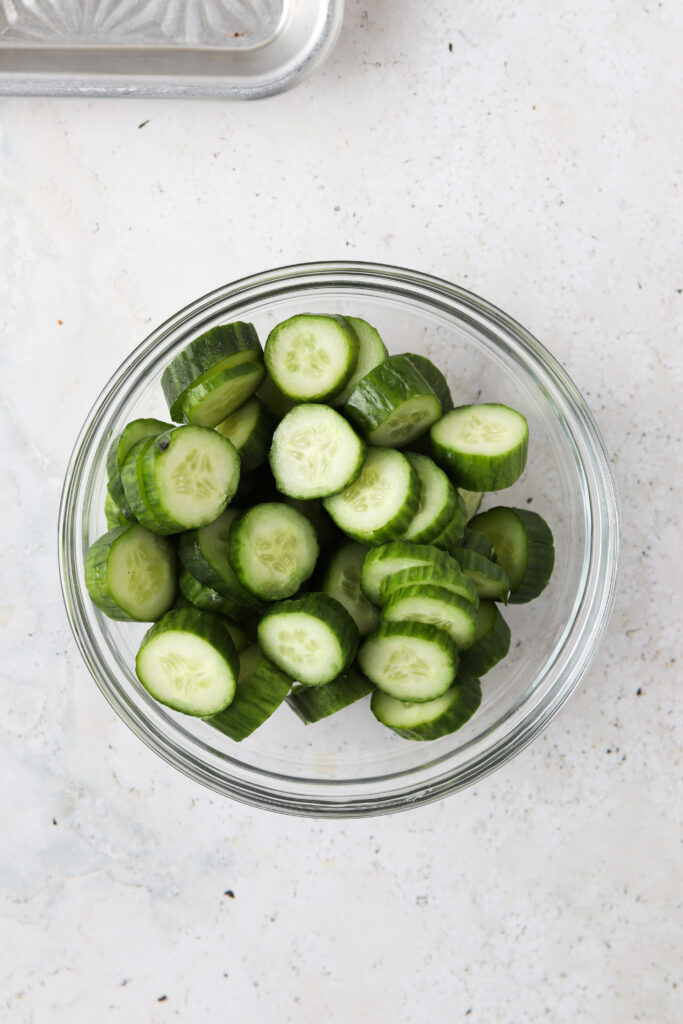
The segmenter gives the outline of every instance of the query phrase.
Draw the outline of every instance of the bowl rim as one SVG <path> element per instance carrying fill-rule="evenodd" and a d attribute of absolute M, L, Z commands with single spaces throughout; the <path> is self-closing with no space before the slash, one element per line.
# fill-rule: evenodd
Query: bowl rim
<path fill-rule="evenodd" d="M 60 579 L 67 616 L 79 650 L 98 687 L 119 716 L 149 748 L 193 780 L 243 803 L 289 814 L 318 817 L 350 817 L 381 814 L 434 801 L 484 778 L 520 752 L 547 726 L 585 675 L 605 632 L 614 601 L 618 568 L 620 514 L 617 491 L 604 442 L 589 408 L 573 381 L 552 354 L 516 320 L 477 294 L 436 276 L 387 264 L 347 260 L 310 262 L 277 267 L 235 280 L 201 296 L 165 320 L 134 349 L 111 376 L 93 404 L 76 439 L 65 474 L 58 521 Z M 290 793 L 266 789 L 247 778 L 228 776 L 154 730 L 132 702 L 105 677 L 108 667 L 91 648 L 82 609 L 82 598 L 72 539 L 74 521 L 81 510 L 75 504 L 80 476 L 92 440 L 112 398 L 135 376 L 138 368 L 172 334 L 190 324 L 194 333 L 202 328 L 201 318 L 218 304 L 229 300 L 235 305 L 282 296 L 314 283 L 327 288 L 361 283 L 366 288 L 402 294 L 453 314 L 457 304 L 459 318 L 502 331 L 556 390 L 571 415 L 573 427 L 583 442 L 582 471 L 588 471 L 584 503 L 589 525 L 590 552 L 580 596 L 556 650 L 564 650 L 581 609 L 582 623 L 549 698 L 537 703 L 489 748 L 456 769 L 426 780 L 414 769 L 415 779 L 399 787 L 384 788 L 380 793 L 352 792 L 349 781 L 306 780 L 320 791 Z"/>

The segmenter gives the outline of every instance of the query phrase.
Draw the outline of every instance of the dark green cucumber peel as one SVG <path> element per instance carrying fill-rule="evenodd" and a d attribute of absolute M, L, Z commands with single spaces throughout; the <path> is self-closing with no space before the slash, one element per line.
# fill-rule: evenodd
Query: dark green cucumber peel
<path fill-rule="evenodd" d="M 254 609 L 232 599 L 203 584 L 198 580 L 183 566 L 180 570 L 178 584 L 182 594 L 190 604 L 201 610 L 223 614 L 239 621 L 254 615 Z"/>
<path fill-rule="evenodd" d="M 110 530 L 134 521 L 131 512 L 130 516 L 126 516 L 121 508 L 113 497 L 109 489 L 107 489 L 104 507 L 104 512 L 108 530 Z"/>
<path fill-rule="evenodd" d="M 121 477 L 125 492 L 127 502 L 132 514 L 137 521 L 149 528 L 150 523 L 154 524 L 155 520 L 145 494 L 141 470 L 141 456 L 153 442 L 154 436 L 137 442 L 130 450 L 125 458 L 121 473 Z"/>
<path fill-rule="evenodd" d="M 424 356 L 413 353 L 404 353 L 422 375 L 434 392 L 441 403 L 442 409 L 444 415 L 454 407 L 451 392 L 445 376 L 431 360 Z"/>
<path fill-rule="evenodd" d="M 473 550 L 465 548 L 453 548 L 450 553 L 459 563 L 464 573 L 474 584 L 480 598 L 499 600 L 506 604 L 508 603 L 510 588 L 510 580 L 508 575 L 501 566 Z"/>
<path fill-rule="evenodd" d="M 509 603 L 526 603 L 536 598 L 546 587 L 552 574 L 555 556 L 552 530 L 541 516 L 531 510 L 499 506 L 473 517 L 471 527 L 485 534 L 493 545 L 499 563 L 509 574 L 511 591 Z"/>
<path fill-rule="evenodd" d="M 202 544 L 204 537 L 202 533 L 205 527 L 198 530 L 190 530 L 180 535 L 178 552 L 181 563 L 192 576 L 206 587 L 216 591 L 235 605 L 244 609 L 244 614 L 253 614 L 263 609 L 263 603 L 243 586 L 229 564 L 228 557 L 229 533 L 227 542 L 212 554 L 204 550 Z M 229 509 L 223 514 L 223 518 L 235 517 L 238 513 Z"/>
<path fill-rule="evenodd" d="M 108 489 L 114 501 L 125 518 L 134 521 L 135 518 L 127 500 L 121 476 L 122 470 L 126 457 L 133 447 L 141 441 L 153 437 L 166 430 L 171 428 L 172 424 L 152 418 L 141 418 L 130 422 L 124 428 L 112 441 L 108 450 L 106 463 L 108 482 Z"/>
<path fill-rule="evenodd" d="M 481 600 L 479 606 L 477 630 L 474 644 L 461 654 L 460 664 L 456 681 L 461 682 L 466 678 L 481 678 L 506 656 L 509 651 L 511 636 L 509 627 L 496 604 L 488 600 Z"/>
<path fill-rule="evenodd" d="M 495 559 L 493 545 L 485 534 L 476 530 L 466 528 L 457 546 L 461 548 L 472 550 L 494 562 Z"/>
<path fill-rule="evenodd" d="M 458 546 L 465 529 L 466 521 L 466 514 L 464 502 L 460 494 L 456 488 L 456 498 L 453 515 L 451 519 L 442 532 L 432 539 L 431 544 L 436 547 L 448 552 L 453 548 Z"/>
<path fill-rule="evenodd" d="M 447 556 L 449 562 L 436 563 L 432 565 L 419 565 L 400 570 L 389 575 L 382 581 L 379 598 L 379 605 L 384 606 L 393 593 L 406 587 L 426 585 L 435 585 L 446 589 L 466 599 L 476 608 L 479 600 L 475 586 L 469 578 L 465 576 L 456 560 Z"/>
<path fill-rule="evenodd" d="M 344 414 L 366 440 L 376 431 L 383 427 L 392 417 L 400 413 L 401 405 L 418 398 L 433 399 L 433 417 L 415 424 L 414 432 L 409 432 L 392 440 L 391 447 L 402 447 L 410 443 L 427 431 L 432 423 L 441 416 L 441 403 L 430 386 L 408 356 L 399 355 L 390 357 L 378 365 L 359 381 L 343 407 Z"/>
<path fill-rule="evenodd" d="M 205 719 L 209 724 L 235 741 L 240 742 L 249 736 L 271 716 L 285 699 L 292 685 L 292 679 L 283 672 L 262 654 L 257 644 L 252 644 L 240 653 L 240 670 L 235 695 L 231 703 L 224 711 Z"/>
<path fill-rule="evenodd" d="M 378 690 L 373 695 L 371 702 L 371 709 L 377 720 L 405 739 L 417 741 L 429 741 L 451 734 L 463 726 L 474 715 L 481 703 L 481 687 L 478 679 L 467 679 L 461 683 L 456 683 L 442 696 L 433 701 L 421 703 L 417 709 L 413 702 L 399 702 Z M 402 727 L 397 724 L 390 724 L 393 717 L 394 723 L 400 721 L 400 712 L 405 709 L 423 715 L 423 720 L 414 724 L 410 727 Z M 404 704 L 404 709 L 394 707 Z"/>
<path fill-rule="evenodd" d="M 312 724 L 340 711 L 373 692 L 374 686 L 360 671 L 357 666 L 353 665 L 331 682 L 318 686 L 295 684 L 285 701 L 304 724 Z"/>
<path fill-rule="evenodd" d="M 236 322 L 212 328 L 190 343 L 171 361 L 162 374 L 161 385 L 170 410 L 183 392 L 206 373 L 210 373 L 225 360 L 243 353 L 253 352 L 253 358 L 260 359 L 262 355 L 262 348 L 256 332 L 252 324 L 243 322 Z"/>

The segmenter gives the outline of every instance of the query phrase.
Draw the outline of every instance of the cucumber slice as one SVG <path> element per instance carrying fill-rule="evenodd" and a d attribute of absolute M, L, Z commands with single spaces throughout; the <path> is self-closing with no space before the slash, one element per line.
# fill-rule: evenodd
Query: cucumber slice
<path fill-rule="evenodd" d="M 300 314 L 292 317 L 275 327 L 269 334 L 265 348 L 265 361 L 268 372 L 278 389 L 287 397 L 296 402 L 312 402 L 323 401 L 335 395 L 345 386 L 354 370 L 359 352 L 359 342 L 354 330 L 344 317 L 333 315 Z"/>
<path fill-rule="evenodd" d="M 291 497 L 304 500 L 329 496 L 337 493 L 350 485 L 360 475 L 365 455 L 366 447 L 345 419 L 327 405 L 306 403 L 296 407 L 284 417 L 274 432 L 270 454 L 270 465 L 279 491 Z"/>
<path fill-rule="evenodd" d="M 176 609 L 168 612 L 146 633 L 136 658 L 136 673 L 141 683 L 156 700 L 178 711 L 195 716 L 213 715 L 223 710 L 233 699 L 238 675 L 239 659 L 232 640 L 227 630 L 215 617 L 194 609 Z"/>
<path fill-rule="evenodd" d="M 257 390 L 256 395 L 273 415 L 276 420 L 280 420 L 293 408 L 295 403 L 285 396 L 275 384 L 267 372 L 263 381 Z"/>
<path fill-rule="evenodd" d="M 161 384 L 172 418 L 177 420 L 178 401 L 186 390 L 214 373 L 251 360 L 262 360 L 262 350 L 257 334 L 252 324 L 240 321 L 212 328 L 190 343 L 172 359 L 162 374 Z"/>
<path fill-rule="evenodd" d="M 174 419 L 183 422 L 205 427 L 215 427 L 247 401 L 261 384 L 265 374 L 265 368 L 260 360 L 251 359 L 229 367 L 217 370 L 189 387 L 173 406 Z"/>
<path fill-rule="evenodd" d="M 488 600 L 482 600 L 479 604 L 477 627 L 474 645 L 462 653 L 457 678 L 459 683 L 466 678 L 480 678 L 506 656 L 509 650 L 511 636 L 509 627 L 496 604 Z"/>
<path fill-rule="evenodd" d="M 437 699 L 423 703 L 407 702 L 397 700 L 377 690 L 373 695 L 370 708 L 378 721 L 406 739 L 420 741 L 434 740 L 454 732 L 467 722 L 477 710 L 481 702 L 481 688 L 478 679 L 470 679 L 453 686 Z"/>
<path fill-rule="evenodd" d="M 224 618 L 222 621 L 224 626 L 228 631 L 235 646 L 236 651 L 240 654 L 250 644 L 250 640 L 244 627 L 238 623 Z"/>
<path fill-rule="evenodd" d="M 242 473 L 249 472 L 261 465 L 267 459 L 275 425 L 275 418 L 257 397 L 253 397 L 214 428 L 231 441 L 240 455 Z"/>
<path fill-rule="evenodd" d="M 304 724 L 311 724 L 340 711 L 373 692 L 375 686 L 354 666 L 352 666 L 334 680 L 321 686 L 295 685 L 286 699 L 287 703 Z"/>
<path fill-rule="evenodd" d="M 457 546 L 461 548 L 472 550 L 495 562 L 494 548 L 488 537 L 484 534 L 476 530 L 466 528 Z"/>
<path fill-rule="evenodd" d="M 379 604 L 383 607 L 394 593 L 405 588 L 427 585 L 438 586 L 464 598 L 476 609 L 480 603 L 475 586 L 464 574 L 456 561 L 448 556 L 447 562 L 413 566 L 393 573 L 382 580 L 379 598 Z"/>
<path fill-rule="evenodd" d="M 471 523 L 472 528 L 484 533 L 492 543 L 499 563 L 509 575 L 511 592 L 510 603 L 525 603 L 537 597 L 547 585 L 554 567 L 554 538 L 549 526 L 541 516 L 528 510 L 500 506 L 475 516 Z"/>
<path fill-rule="evenodd" d="M 383 691 L 399 700 L 423 702 L 432 700 L 442 695 L 453 683 L 459 663 L 457 648 L 448 633 L 433 625 L 420 622 L 385 622 L 365 640 L 358 653 L 358 662 L 361 669 L 371 682 Z"/>
<path fill-rule="evenodd" d="M 441 403 L 422 375 L 407 356 L 399 355 L 386 359 L 361 379 L 351 393 L 344 406 L 344 413 L 368 444 L 398 448 L 406 446 L 424 433 L 442 414 Z"/>
<path fill-rule="evenodd" d="M 462 537 L 466 526 L 466 515 L 464 503 L 460 494 L 456 490 L 456 501 L 452 519 L 445 528 L 439 535 L 432 539 L 431 544 L 436 547 L 449 552 L 453 548 L 459 546 Z"/>
<path fill-rule="evenodd" d="M 229 600 L 234 608 L 240 608 L 245 615 L 262 608 L 261 602 L 240 583 L 229 562 L 229 547 L 231 526 L 239 513 L 236 509 L 228 508 L 212 523 L 199 529 L 186 532 L 180 538 L 178 551 L 181 563 L 199 582 L 217 592 Z"/>
<path fill-rule="evenodd" d="M 108 488 L 107 490 L 104 507 L 105 517 L 108 530 L 114 529 L 119 526 L 125 525 L 133 520 L 126 516 L 111 494 Z"/>
<path fill-rule="evenodd" d="M 441 533 L 452 520 L 455 513 L 458 497 L 455 489 L 444 472 L 428 457 L 410 451 L 404 454 L 417 473 L 421 483 L 420 500 L 417 512 L 403 535 L 405 539 L 418 543 L 428 544 Z"/>
<path fill-rule="evenodd" d="M 141 468 L 142 455 L 154 441 L 155 437 L 149 437 L 138 442 L 132 447 L 126 456 L 121 472 L 121 478 L 131 515 L 146 525 L 155 521 L 155 517 L 144 493 Z"/>
<path fill-rule="evenodd" d="M 347 322 L 351 325 L 359 341 L 359 352 L 354 370 L 343 390 L 331 399 L 331 404 L 336 407 L 342 406 L 347 400 L 356 384 L 373 369 L 387 358 L 387 350 L 377 330 L 366 321 L 355 317 L 346 317 Z"/>
<path fill-rule="evenodd" d="M 169 541 L 150 532 L 138 524 L 129 523 L 111 530 L 96 541 L 88 551 L 85 567 L 85 583 L 92 602 L 109 617 L 120 620 L 153 621 L 159 618 L 171 607 L 175 598 L 177 573 L 175 550 Z"/>
<path fill-rule="evenodd" d="M 357 627 L 346 609 L 336 600 L 323 593 L 312 593 L 295 600 L 281 602 L 268 611 L 258 625 L 258 641 L 265 654 L 288 675 L 299 682 L 311 685 L 321 685 L 330 682 L 343 672 L 353 660 L 357 649 L 359 637 Z"/>
<path fill-rule="evenodd" d="M 499 565 L 471 549 L 455 547 L 451 549 L 451 555 L 460 565 L 464 573 L 473 583 L 480 598 L 499 600 L 507 605 L 510 588 L 510 580 L 506 571 Z"/>
<path fill-rule="evenodd" d="M 380 596 L 383 580 L 395 573 L 414 566 L 429 566 L 446 570 L 453 562 L 445 552 L 441 552 L 429 545 L 420 545 L 405 541 L 397 541 L 379 546 L 368 552 L 361 569 L 361 588 L 368 599 L 375 605 L 380 605 Z"/>
<path fill-rule="evenodd" d="M 361 636 L 369 634 L 379 624 L 379 612 L 368 600 L 360 589 L 360 575 L 362 566 L 369 549 L 363 545 L 351 542 L 339 548 L 329 559 L 323 577 L 322 590 L 342 604 L 353 618 Z"/>
<path fill-rule="evenodd" d="M 513 485 L 525 469 L 528 444 L 528 427 L 526 418 L 520 413 L 502 404 L 463 405 L 446 414 L 431 430 L 431 439 L 435 460 L 445 468 L 457 486 L 476 491 L 498 490 Z"/>
<path fill-rule="evenodd" d="M 463 500 L 466 517 L 468 521 L 477 513 L 481 505 L 484 495 L 484 491 L 470 491 L 464 488 L 457 488 L 458 492 Z"/>
<path fill-rule="evenodd" d="M 180 591 L 183 597 L 192 605 L 201 610 L 226 615 L 233 619 L 243 619 L 253 614 L 253 608 L 248 608 L 234 600 L 205 585 L 198 580 L 183 566 L 180 571 L 178 581 Z"/>
<path fill-rule="evenodd" d="M 443 414 L 453 409 L 454 404 L 449 386 L 443 374 L 433 362 L 424 356 L 412 353 L 406 353 L 407 357 L 419 371 L 432 389 L 441 403 Z"/>
<path fill-rule="evenodd" d="M 206 719 L 209 724 L 234 740 L 238 742 L 249 736 L 273 714 L 284 700 L 292 685 L 292 680 L 263 655 L 257 643 L 253 643 L 241 652 L 239 658 L 239 673 L 235 695 L 229 706 L 218 714 Z"/>
<path fill-rule="evenodd" d="M 448 633 L 460 651 L 466 650 L 474 644 L 477 625 L 477 608 L 466 598 L 456 594 L 451 590 L 435 585 L 423 583 L 415 586 L 408 586 L 394 592 L 387 598 L 383 606 L 382 617 L 384 622 L 423 622 L 433 624 Z"/>
<path fill-rule="evenodd" d="M 238 486 L 240 471 L 239 455 L 230 441 L 215 431 L 202 427 L 190 425 L 175 428 L 154 438 L 140 453 L 137 468 L 137 481 L 139 489 L 150 514 L 144 518 L 135 510 L 139 520 L 155 532 L 169 534 L 200 527 L 215 521 L 231 500 Z"/>
<path fill-rule="evenodd" d="M 292 498 L 285 496 L 285 503 L 298 511 L 308 519 L 315 531 L 320 549 L 339 544 L 346 539 L 329 516 L 319 499 L 303 500 Z M 281 496 L 276 491 L 276 500 Z"/>
<path fill-rule="evenodd" d="M 121 476 L 122 470 L 126 457 L 133 447 L 141 441 L 155 436 L 173 427 L 171 424 L 152 418 L 142 418 L 128 423 L 121 433 L 116 436 L 110 445 L 107 456 L 108 489 L 114 501 L 126 519 L 134 521 L 135 518 L 127 500 Z"/>
<path fill-rule="evenodd" d="M 369 448 L 359 477 L 348 487 L 336 495 L 323 499 L 324 507 L 340 529 L 350 537 L 362 543 L 379 544 L 400 537 L 413 518 L 419 505 L 420 489 L 419 477 L 405 456 L 393 449 L 383 448 Z"/>
<path fill-rule="evenodd" d="M 231 527 L 229 542 L 229 560 L 232 568 L 243 586 L 257 597 L 269 601 L 280 600 L 296 593 L 300 586 L 314 571 L 319 549 L 314 529 L 306 517 L 286 504 L 273 502 L 258 505 L 237 517 Z"/>

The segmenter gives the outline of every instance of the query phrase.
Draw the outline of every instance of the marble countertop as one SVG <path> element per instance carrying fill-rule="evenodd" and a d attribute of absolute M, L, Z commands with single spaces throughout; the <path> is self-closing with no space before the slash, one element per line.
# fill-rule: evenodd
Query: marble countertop
<path fill-rule="evenodd" d="M 188 101 L 0 100 L 0 462 L 1 668 L 0 1018 L 7 1024 L 242 1020 L 262 1024 L 576 1022 L 680 1021 L 681 681 L 677 650 L 680 610 L 681 176 L 683 18 L 675 0 L 644 6 L 635 3 L 349 0 L 342 37 L 328 65 L 290 93 L 251 105 Z M 538 741 L 493 777 L 443 802 L 388 818 L 334 822 L 288 819 L 227 802 L 184 778 L 143 747 L 102 700 L 75 648 L 63 610 L 56 561 L 56 519 L 63 473 L 80 423 L 120 360 L 157 324 L 200 293 L 265 267 L 328 258 L 358 258 L 411 266 L 460 283 L 512 313 L 554 352 L 588 398 L 610 449 L 623 503 L 623 547 L 619 594 L 607 637 L 579 690 Z"/>

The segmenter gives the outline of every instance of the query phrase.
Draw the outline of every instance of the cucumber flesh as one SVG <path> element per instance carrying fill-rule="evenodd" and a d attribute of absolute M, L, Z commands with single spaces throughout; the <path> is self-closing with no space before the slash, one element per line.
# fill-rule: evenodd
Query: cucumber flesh
<path fill-rule="evenodd" d="M 256 397 L 252 397 L 243 405 L 216 426 L 216 430 L 231 441 L 240 455 L 242 473 L 249 473 L 267 460 L 275 424 L 274 417 L 262 402 Z"/>
<path fill-rule="evenodd" d="M 448 634 L 434 625 L 418 622 L 385 622 L 365 640 L 358 653 L 358 664 L 368 679 L 380 689 L 399 700 L 422 702 L 432 700 L 442 695 L 453 683 L 459 663 L 457 648 Z"/>
<path fill-rule="evenodd" d="M 477 609 L 468 599 L 439 586 L 430 584 L 412 585 L 393 592 L 383 604 L 382 617 L 384 622 L 423 622 L 433 624 L 448 633 L 460 651 L 466 650 L 474 644 L 477 625 Z"/>
<path fill-rule="evenodd" d="M 205 427 L 216 427 L 250 398 L 262 382 L 265 375 L 265 369 L 261 360 L 249 359 L 223 369 L 219 369 L 189 387 L 178 400 L 172 411 L 174 418 L 179 421 Z"/>
<path fill-rule="evenodd" d="M 155 621 L 171 608 L 176 595 L 177 576 L 175 551 L 169 541 L 150 532 L 140 525 L 129 523 L 109 531 L 91 546 L 86 557 L 85 574 L 86 587 L 93 603 L 109 617 L 120 620 Z"/>
<path fill-rule="evenodd" d="M 396 450 L 384 448 L 369 448 L 359 476 L 351 485 L 335 495 L 324 499 L 323 504 L 330 516 L 343 532 L 360 543 L 379 544 L 400 537 L 413 518 L 419 504 L 420 490 L 419 478 L 406 457 Z"/>
<path fill-rule="evenodd" d="M 274 433 L 270 455 L 270 465 L 279 491 L 293 498 L 308 500 L 332 495 L 349 486 L 360 475 L 365 455 L 365 446 L 348 422 L 337 412 L 325 405 L 306 403 L 296 407 L 282 419 Z"/>
<path fill-rule="evenodd" d="M 484 533 L 493 545 L 498 562 L 510 576 L 510 603 L 525 603 L 537 597 L 545 588 L 551 577 L 554 565 L 554 541 L 552 532 L 542 516 L 528 510 L 500 506 L 475 516 L 471 523 L 472 528 Z"/>
<path fill-rule="evenodd" d="M 229 560 L 232 568 L 243 587 L 259 598 L 267 601 L 280 600 L 295 594 L 303 582 L 311 576 L 316 565 L 319 549 L 315 531 L 308 519 L 289 505 L 274 502 L 258 505 L 240 515 L 231 526 L 229 542 Z"/>
<path fill-rule="evenodd" d="M 358 644 L 358 630 L 351 616 L 339 602 L 323 593 L 312 593 L 295 600 L 285 601 L 274 606 L 261 620 L 258 627 L 258 641 L 264 653 L 287 674 L 299 682 L 314 685 L 329 683 L 345 670 L 354 658 Z"/>
<path fill-rule="evenodd" d="M 423 703 L 407 702 L 397 700 L 378 690 L 372 696 L 371 709 L 378 721 L 406 739 L 420 741 L 433 740 L 452 733 L 463 726 L 477 710 L 481 702 L 481 687 L 478 679 L 469 679 L 451 687 L 446 693 L 436 699 Z"/>
<path fill-rule="evenodd" d="M 305 724 L 314 723 L 340 711 L 371 693 L 374 689 L 373 684 L 353 665 L 334 680 L 320 686 L 295 685 L 286 699 L 289 706 Z"/>
<path fill-rule="evenodd" d="M 336 407 L 342 406 L 347 400 L 356 384 L 373 369 L 387 358 L 387 350 L 377 330 L 366 321 L 360 318 L 346 316 L 345 318 L 355 332 L 359 342 L 358 356 L 354 370 L 349 380 L 343 389 L 331 399 L 331 404 Z"/>
<path fill-rule="evenodd" d="M 463 500 L 466 518 L 467 522 L 479 511 L 484 495 L 484 491 L 470 491 L 461 487 L 457 490 Z"/>
<path fill-rule="evenodd" d="M 456 510 L 457 494 L 445 473 L 428 457 L 412 452 L 405 452 L 406 457 L 418 475 L 420 482 L 420 500 L 416 514 L 403 535 L 405 539 L 418 543 L 429 543 L 440 534 L 452 520 Z"/>
<path fill-rule="evenodd" d="M 515 483 L 525 468 L 528 444 L 528 424 L 522 414 L 504 405 L 490 403 L 486 404 L 461 406 L 447 413 L 431 428 L 431 440 L 435 460 L 447 471 L 456 486 L 475 491 L 487 491 L 505 488 Z"/>
<path fill-rule="evenodd" d="M 318 402 L 334 396 L 346 385 L 355 367 L 359 349 L 358 339 L 351 325 L 342 316 L 301 314 L 292 317 L 275 327 L 269 334 L 265 348 L 265 361 L 268 372 L 278 389 L 294 402 Z"/>
<path fill-rule="evenodd" d="M 276 666 L 263 656 L 258 644 L 254 643 L 244 649 L 239 656 L 239 673 L 235 695 L 229 706 L 218 714 L 206 719 L 208 723 L 235 741 L 240 742 L 249 736 L 273 714 L 284 700 L 292 686 L 292 680 Z"/>
<path fill-rule="evenodd" d="M 360 575 L 362 566 L 369 549 L 361 544 L 351 542 L 341 546 L 329 559 L 323 578 L 322 591 L 339 601 L 346 609 L 354 620 L 361 636 L 369 634 L 379 624 L 379 612 L 363 594 L 360 584 Z"/>
<path fill-rule="evenodd" d="M 425 433 L 442 414 L 442 406 L 431 387 L 407 356 L 391 356 L 377 366 L 358 382 L 344 406 L 344 414 L 369 444 L 396 448 L 406 446 Z"/>

